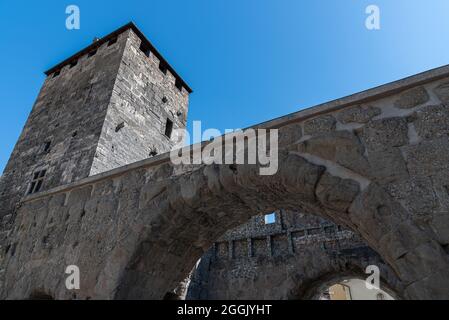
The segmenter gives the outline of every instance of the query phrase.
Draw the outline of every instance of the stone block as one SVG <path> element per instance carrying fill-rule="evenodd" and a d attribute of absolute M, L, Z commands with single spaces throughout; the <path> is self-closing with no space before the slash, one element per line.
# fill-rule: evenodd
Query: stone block
<path fill-rule="evenodd" d="M 427 140 L 415 145 L 405 146 L 402 149 L 410 175 L 428 176 L 435 175 L 441 172 L 449 169 L 449 142 L 447 138 L 438 138 L 440 139 Z"/>
<path fill-rule="evenodd" d="M 399 98 L 394 102 L 394 106 L 398 108 L 405 109 L 407 109 L 412 108 L 425 103 L 429 101 L 430 98 L 428 93 L 424 87 L 416 87 L 411 89 L 410 89 L 400 94 Z"/>
<path fill-rule="evenodd" d="M 364 157 L 364 147 L 353 133 L 346 131 L 337 131 L 331 134 L 322 134 L 305 141 L 298 146 L 298 151 L 316 156 L 317 157 L 334 162 L 346 168 L 362 175 L 369 171 L 369 165 L 367 161 Z"/>
<path fill-rule="evenodd" d="M 312 135 L 318 133 L 322 133 L 334 131 L 336 127 L 336 121 L 334 117 L 330 115 L 324 115 L 316 118 L 310 119 L 312 120 L 307 120 L 304 124 L 304 134 L 307 135 Z"/>
<path fill-rule="evenodd" d="M 382 184 L 388 183 L 399 179 L 408 177 L 406 163 L 399 148 L 391 148 L 391 149 L 376 151 L 378 152 L 368 152 L 367 158 L 369 165 L 369 170 L 365 171 L 365 174 L 369 176 L 372 179 Z"/>
<path fill-rule="evenodd" d="M 386 188 L 391 196 L 398 201 L 411 213 L 415 216 L 421 216 L 430 215 L 436 211 L 439 205 L 434 191 L 431 179 L 427 177 L 410 177 L 410 178 L 402 180 L 389 184 Z"/>
<path fill-rule="evenodd" d="M 344 124 L 349 123 L 366 123 L 374 117 L 381 114 L 381 109 L 369 105 L 367 106 L 358 106 L 344 109 L 337 114 L 337 119 Z"/>
<path fill-rule="evenodd" d="M 343 179 L 336 177 L 332 176 L 328 173 L 324 173 L 321 178 L 317 185 L 316 190 L 316 195 L 319 200 L 321 204 L 328 208 L 336 210 L 340 212 L 346 212 L 359 192 L 360 188 L 358 183 L 354 181 L 347 179 Z"/>
<path fill-rule="evenodd" d="M 416 112 L 416 119 L 414 123 L 416 129 L 419 137 L 423 139 L 432 139 L 444 137 L 449 138 L 449 107 L 442 104 L 438 105 L 427 106 L 421 109 Z"/>
<path fill-rule="evenodd" d="M 437 213 L 433 214 L 432 219 L 429 224 L 433 231 L 435 232 L 437 239 L 438 242 L 443 245 L 449 245 L 449 212 L 440 212 L 442 213 Z"/>
<path fill-rule="evenodd" d="M 436 94 L 438 98 L 442 103 L 447 104 L 449 103 L 449 82 L 444 82 L 438 86 L 433 90 L 435 94 Z"/>
<path fill-rule="evenodd" d="M 372 121 L 362 128 L 358 135 L 366 148 L 371 151 L 376 151 L 388 149 L 388 148 L 402 146 L 408 144 L 408 126 L 406 118 L 395 117 L 389 118 Z"/>
<path fill-rule="evenodd" d="M 302 135 L 302 128 L 300 123 L 295 123 L 280 128 L 279 131 L 279 147 L 283 147 L 296 142 L 297 141 L 301 139 Z"/>

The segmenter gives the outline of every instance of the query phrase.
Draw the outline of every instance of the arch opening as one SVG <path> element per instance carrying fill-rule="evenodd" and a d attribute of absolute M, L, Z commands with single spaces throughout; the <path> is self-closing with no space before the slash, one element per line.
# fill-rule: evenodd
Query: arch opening
<path fill-rule="evenodd" d="M 145 233 L 117 288 L 115 298 L 135 298 L 150 297 L 160 299 L 186 278 L 199 258 L 212 246 L 213 242 L 228 230 L 241 224 L 257 214 L 268 214 L 279 208 L 316 214 L 359 234 L 368 246 L 377 252 L 401 280 L 405 280 L 404 289 L 411 282 L 417 268 L 425 274 L 432 272 L 428 265 L 416 265 L 412 275 L 409 266 L 398 260 L 404 257 L 408 260 L 417 258 L 423 251 L 433 250 L 435 259 L 443 266 L 447 261 L 441 249 L 435 248 L 435 243 L 407 217 L 407 211 L 374 182 L 363 185 L 356 181 L 333 174 L 324 166 L 313 163 L 297 153 L 281 151 L 279 155 L 279 171 L 273 176 L 260 176 L 257 165 L 228 166 L 224 165 L 206 165 L 200 169 L 178 177 L 175 184 L 172 179 L 152 183 L 143 193 L 147 192 L 151 195 L 148 210 L 158 210 L 150 224 L 149 232 Z M 424 245 L 416 247 L 418 241 Z M 153 206 L 157 198 L 157 207 Z"/>
<path fill-rule="evenodd" d="M 383 282 L 380 283 L 379 287 L 371 287 L 366 285 L 366 278 L 360 275 L 354 274 L 350 275 L 335 275 L 325 281 L 320 282 L 311 288 L 307 295 L 313 300 L 398 300 L 399 296 Z"/>

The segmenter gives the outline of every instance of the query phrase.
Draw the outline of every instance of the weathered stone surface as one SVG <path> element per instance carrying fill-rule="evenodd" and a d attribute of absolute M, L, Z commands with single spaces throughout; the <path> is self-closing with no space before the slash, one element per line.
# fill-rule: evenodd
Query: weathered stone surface
<path fill-rule="evenodd" d="M 371 151 L 377 151 L 387 149 L 393 147 L 397 147 L 405 145 L 408 143 L 408 128 L 406 119 L 397 117 L 389 118 L 372 121 L 365 126 L 361 131 L 359 135 L 364 145 Z"/>
<path fill-rule="evenodd" d="M 439 203 L 441 213 L 442 212 L 449 212 L 449 172 L 440 172 L 430 177 L 432 181 L 432 185 Z"/>
<path fill-rule="evenodd" d="M 401 206 L 390 198 L 384 190 L 374 183 L 371 183 L 369 187 L 361 192 L 357 197 L 349 210 L 350 214 L 350 220 L 356 224 L 357 231 L 364 235 L 364 238 L 370 246 L 376 249 L 381 238 L 392 231 L 396 225 L 400 224 L 407 216 Z"/>
<path fill-rule="evenodd" d="M 407 271 L 403 272 L 403 281 L 413 284 L 413 280 L 418 278 L 420 280 L 430 277 L 436 277 L 440 279 L 442 285 L 448 283 L 448 279 L 441 272 L 445 267 L 445 263 L 447 260 L 447 256 L 441 248 L 442 247 L 435 242 L 427 242 L 419 245 L 402 256 L 397 261 L 398 266 Z M 443 297 L 445 294 L 441 295 L 444 290 L 429 290 L 425 290 L 426 286 L 421 283 L 422 288 L 426 291 L 427 299 L 437 299 Z M 432 264 L 427 264 L 431 261 L 435 259 L 435 257 L 441 257 Z M 424 295 L 420 295 L 419 298 L 423 299 Z"/>
<path fill-rule="evenodd" d="M 447 138 L 438 138 L 440 139 L 427 140 L 415 145 L 404 146 L 403 151 L 407 164 L 408 171 L 411 175 L 428 176 L 437 174 L 442 171 L 448 170 L 449 166 L 449 142 Z"/>
<path fill-rule="evenodd" d="M 446 81 L 439 85 L 434 89 L 434 91 L 440 101 L 445 104 L 449 103 L 449 82 Z"/>
<path fill-rule="evenodd" d="M 369 169 L 369 165 L 367 161 L 364 157 L 365 148 L 360 142 L 358 138 L 352 133 L 347 131 L 335 131 L 332 135 L 322 134 L 305 141 L 299 145 L 298 151 L 316 156 L 323 159 L 329 160 L 360 174 L 365 174 Z"/>
<path fill-rule="evenodd" d="M 438 208 L 438 203 L 430 178 L 424 177 L 417 178 L 411 178 L 404 180 L 397 181 L 387 186 L 387 189 L 390 195 L 399 202 L 410 212 L 415 216 L 430 215 Z"/>
<path fill-rule="evenodd" d="M 345 109 L 337 114 L 337 119 L 341 122 L 345 124 L 354 122 L 359 123 L 366 123 L 374 117 L 381 114 L 381 109 L 369 105 L 367 106 L 358 106 Z"/>
<path fill-rule="evenodd" d="M 304 124 L 304 134 L 306 135 L 310 135 L 318 133 L 329 132 L 334 131 L 336 126 L 336 121 L 334 117 L 330 115 L 325 115 L 309 120 L 307 120 Z"/>
<path fill-rule="evenodd" d="M 279 145 L 285 146 L 295 143 L 302 138 L 302 128 L 300 124 L 298 123 L 293 123 L 295 124 L 288 125 L 280 128 L 279 131 L 279 142 L 278 140 Z"/>
<path fill-rule="evenodd" d="M 360 188 L 358 184 L 352 180 L 346 179 L 341 179 L 337 177 L 334 177 L 326 173 L 321 177 L 316 188 L 316 193 L 317 197 L 322 205 L 328 208 L 342 212 L 346 212 L 351 204 L 358 193 Z"/>
<path fill-rule="evenodd" d="M 446 212 L 442 212 L 433 214 L 432 219 L 433 220 L 429 223 L 432 229 L 435 233 L 437 238 L 437 241 L 443 245 L 447 246 L 449 243 L 449 214 L 447 210 Z"/>
<path fill-rule="evenodd" d="M 406 109 L 412 108 L 422 104 L 426 103 L 430 98 L 428 93 L 424 87 L 417 87 L 408 90 L 402 93 L 396 101 L 395 100 L 394 106 L 399 108 Z"/>
<path fill-rule="evenodd" d="M 366 172 L 370 178 L 377 182 L 381 184 L 385 184 L 394 181 L 408 177 L 408 173 L 406 163 L 399 148 L 392 148 L 390 149 L 384 150 L 377 152 L 368 152 L 367 158 L 369 165 L 369 170 Z"/>
<path fill-rule="evenodd" d="M 427 106 L 421 109 L 416 112 L 416 121 L 414 121 L 415 127 L 420 138 L 425 139 L 432 139 L 445 137 L 448 138 L 449 136 L 449 108 L 445 105 L 433 105 L 431 106 Z"/>

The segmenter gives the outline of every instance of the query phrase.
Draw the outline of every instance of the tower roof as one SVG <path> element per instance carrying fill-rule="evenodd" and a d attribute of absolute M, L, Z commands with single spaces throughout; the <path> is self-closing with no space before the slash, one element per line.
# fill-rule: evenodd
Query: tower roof
<path fill-rule="evenodd" d="M 133 22 L 130 22 L 125 25 L 121 27 L 107 35 L 99 39 L 83 49 L 46 71 L 44 72 L 47 76 L 67 65 L 73 61 L 78 59 L 82 56 L 95 49 L 99 47 L 104 43 L 116 37 L 120 34 L 129 29 L 132 29 L 134 32 L 156 57 L 166 65 L 168 70 L 172 73 L 174 77 L 180 81 L 185 89 L 191 94 L 192 90 L 188 85 L 174 69 L 158 51 L 154 46 L 145 36 Z"/>

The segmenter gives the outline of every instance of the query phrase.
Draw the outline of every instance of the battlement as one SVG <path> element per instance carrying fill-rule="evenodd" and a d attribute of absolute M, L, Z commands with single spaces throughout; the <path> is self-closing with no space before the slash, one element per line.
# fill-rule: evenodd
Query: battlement
<path fill-rule="evenodd" d="M 291 230 L 268 235 L 264 238 L 256 238 L 240 239 L 218 242 L 214 243 L 213 250 L 215 259 L 244 259 L 253 258 L 282 256 L 288 254 L 301 254 L 304 250 L 313 246 L 318 246 L 322 249 L 331 251 L 335 250 L 355 248 L 356 247 L 365 246 L 359 237 L 349 230 L 339 230 L 333 229 L 337 226 L 330 225 L 316 228 Z M 325 231 L 325 228 L 329 228 L 333 231 Z"/>
<path fill-rule="evenodd" d="M 267 258 L 281 256 L 299 254 L 314 246 L 324 250 L 333 251 L 343 249 L 349 249 L 366 245 L 358 235 L 340 226 L 329 222 L 321 218 L 310 215 L 306 215 L 295 211 L 280 210 L 275 213 L 275 220 L 271 223 L 264 222 L 264 215 L 255 216 L 248 222 L 240 226 L 229 231 L 215 242 L 211 249 L 211 254 L 214 259 L 222 260 L 235 259 Z"/>
<path fill-rule="evenodd" d="M 159 52 L 133 22 L 129 22 L 129 23 L 121 27 L 107 35 L 99 39 L 95 39 L 93 43 L 61 62 L 44 72 L 48 76 L 56 77 L 67 67 L 71 68 L 77 64 L 79 59 L 86 57 L 90 57 L 96 54 L 97 50 L 103 45 L 107 43 L 108 46 L 115 44 L 118 36 L 128 30 L 132 30 L 137 35 L 141 41 L 140 50 L 148 56 L 153 55 L 157 58 L 161 72 L 165 73 L 167 70 L 176 78 L 175 82 L 178 88 L 185 88 L 188 93 L 192 93 L 192 89 L 189 86 Z"/>

